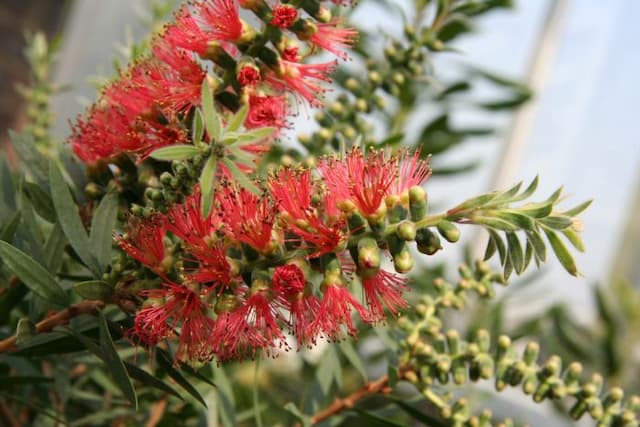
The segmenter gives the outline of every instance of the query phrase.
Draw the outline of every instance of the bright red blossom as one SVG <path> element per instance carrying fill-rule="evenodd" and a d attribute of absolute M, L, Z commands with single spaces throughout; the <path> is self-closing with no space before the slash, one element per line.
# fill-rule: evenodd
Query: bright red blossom
<path fill-rule="evenodd" d="M 115 239 L 123 251 L 162 277 L 166 274 L 163 264 L 166 254 L 164 243 L 165 230 L 164 219 L 158 215 L 148 220 L 142 221 L 132 217 L 129 226 L 129 232 L 127 236 L 116 236 Z"/>
<path fill-rule="evenodd" d="M 237 0 L 207 0 L 197 4 L 197 11 L 198 15 L 201 19 L 201 23 L 212 38 L 218 41 L 236 41 L 240 39 L 242 35 L 243 25 L 239 17 L 239 6 Z"/>
<path fill-rule="evenodd" d="M 279 130 L 287 127 L 288 104 L 285 96 L 279 96 L 257 95 L 253 94 L 249 96 L 249 111 L 244 124 L 247 129 L 251 129 L 263 127 L 273 127 Z"/>
<path fill-rule="evenodd" d="M 298 16 L 298 12 L 296 8 L 290 5 L 282 4 L 275 7 L 272 11 L 273 18 L 271 19 L 270 24 L 284 29 L 288 28 L 297 20 Z"/>
<path fill-rule="evenodd" d="M 377 273 L 369 277 L 361 279 L 367 305 L 369 309 L 369 320 L 374 322 L 386 319 L 385 308 L 394 315 L 397 315 L 400 310 L 408 307 L 408 303 L 403 297 L 403 293 L 408 289 L 406 285 L 406 278 L 388 272 L 384 270 L 380 269 Z"/>
<path fill-rule="evenodd" d="M 352 28 L 339 27 L 343 23 L 339 18 L 335 18 L 328 23 L 319 23 L 315 24 L 317 28 L 315 32 L 310 38 L 311 42 L 322 49 L 332 53 L 341 59 L 345 60 L 349 57 L 344 50 L 349 48 L 357 41 L 358 31 Z"/>
<path fill-rule="evenodd" d="M 255 86 L 261 79 L 260 71 L 255 65 L 251 64 L 247 64 L 240 68 L 237 74 L 237 79 L 239 83 L 243 86 Z"/>
<path fill-rule="evenodd" d="M 319 82 L 331 82 L 329 74 L 333 72 L 337 64 L 333 61 L 325 63 L 313 64 L 304 64 L 288 61 L 284 59 L 280 61 L 280 67 L 277 74 L 268 76 L 267 81 L 275 89 L 294 93 L 309 102 L 312 106 L 317 107 L 322 105 L 320 99 L 327 90 Z"/>

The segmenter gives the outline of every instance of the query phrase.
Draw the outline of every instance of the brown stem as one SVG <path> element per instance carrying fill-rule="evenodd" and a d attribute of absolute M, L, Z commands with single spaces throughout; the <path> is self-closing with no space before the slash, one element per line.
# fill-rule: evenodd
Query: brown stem
<path fill-rule="evenodd" d="M 344 398 L 336 398 L 332 404 L 331 404 L 323 410 L 315 414 L 311 418 L 311 424 L 314 425 L 345 410 L 352 408 L 358 401 L 368 396 L 379 393 L 386 393 L 389 391 L 388 382 L 388 376 L 384 374 L 384 376 L 376 380 L 368 382 L 360 389 Z"/>
<path fill-rule="evenodd" d="M 65 324 L 72 318 L 85 314 L 96 313 L 104 307 L 104 301 L 99 301 L 91 300 L 72 305 L 65 309 L 56 313 L 51 314 L 41 321 L 36 324 L 36 333 L 41 333 L 51 331 L 54 327 Z M 0 341 L 0 353 L 13 351 L 17 350 L 16 343 L 17 336 L 13 336 Z"/>
<path fill-rule="evenodd" d="M 169 398 L 165 397 L 154 403 L 151 407 L 150 415 L 145 427 L 155 427 L 161 422 L 166 410 Z"/>

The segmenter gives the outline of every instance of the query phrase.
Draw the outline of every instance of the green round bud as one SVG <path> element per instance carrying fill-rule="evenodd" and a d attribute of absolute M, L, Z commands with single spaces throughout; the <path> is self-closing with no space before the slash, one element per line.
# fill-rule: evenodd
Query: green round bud
<path fill-rule="evenodd" d="M 442 248 L 441 243 L 439 237 L 428 228 L 427 227 L 423 227 L 416 230 L 416 235 L 415 240 L 417 244 L 417 248 L 422 254 L 432 255 Z"/>
<path fill-rule="evenodd" d="M 414 263 L 413 258 L 410 252 L 406 246 L 405 248 L 398 253 L 398 254 L 393 257 L 394 267 L 397 272 L 402 274 L 410 271 L 413 267 Z"/>
<path fill-rule="evenodd" d="M 93 182 L 89 182 L 86 186 L 84 191 L 85 191 L 86 196 L 91 199 L 95 200 L 101 197 L 104 193 L 104 191 L 102 187 L 97 184 Z"/>
<path fill-rule="evenodd" d="M 399 223 L 396 229 L 396 233 L 401 240 L 407 241 L 411 241 L 415 240 L 417 232 L 416 227 L 414 223 L 410 221 L 404 221 Z"/>
<path fill-rule="evenodd" d="M 460 232 L 456 226 L 450 221 L 443 220 L 438 223 L 437 226 L 438 231 L 442 237 L 446 239 L 449 242 L 454 243 L 458 241 L 460 237 Z"/>

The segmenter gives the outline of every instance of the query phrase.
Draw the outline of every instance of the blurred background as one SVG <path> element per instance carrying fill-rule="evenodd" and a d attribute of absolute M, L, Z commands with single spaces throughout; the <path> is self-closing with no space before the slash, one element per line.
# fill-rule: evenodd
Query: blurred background
<path fill-rule="evenodd" d="M 636 107 L 640 94 L 640 56 L 635 45 L 640 38 L 640 26 L 635 22 L 640 14 L 640 1 L 630 0 L 520 0 L 513 9 L 500 9 L 481 17 L 473 31 L 456 38 L 454 45 L 457 51 L 439 54 L 433 64 L 440 81 L 429 84 L 446 86 L 464 77 L 470 68 L 477 67 L 525 84 L 534 94 L 528 102 L 516 109 L 484 109 L 458 108 L 448 117 L 454 127 L 467 128 L 489 124 L 498 130 L 490 135 L 466 137 L 465 143 L 447 150 L 437 161 L 451 166 L 478 165 L 461 174 L 434 176 L 427 187 L 434 205 L 446 207 L 482 192 L 507 187 L 520 180 L 528 181 L 541 174 L 540 195 L 550 194 L 561 183 L 569 195 L 568 206 L 593 197 L 593 206 L 583 215 L 586 252 L 577 256 L 581 277 L 571 279 L 555 260 L 520 280 L 536 283 L 522 292 L 517 302 L 505 307 L 507 318 L 526 320 L 544 310 L 557 316 L 557 303 L 563 303 L 562 322 L 570 317 L 576 326 L 569 333 L 587 353 L 592 338 L 612 341 L 611 320 L 601 321 L 607 308 L 595 290 L 616 288 L 612 311 L 624 292 L 612 284 L 625 283 L 625 289 L 640 287 L 640 160 L 640 124 Z M 0 141 L 5 149 L 9 147 L 5 129 L 21 127 L 26 113 L 14 85 L 27 82 L 30 68 L 23 54 L 26 30 L 43 30 L 51 38 L 59 37 L 62 43 L 53 72 L 53 81 L 70 87 L 52 98 L 52 110 L 56 117 L 52 131 L 62 141 L 68 134 L 70 121 L 95 99 L 96 87 L 113 73 L 113 57 L 126 61 L 130 42 L 147 33 L 156 12 L 152 1 L 48 0 L 2 0 L 0 10 Z M 363 1 L 350 20 L 368 31 L 384 33 L 388 10 L 378 2 Z M 440 115 L 440 106 L 427 104 L 413 110 L 406 133 L 420 134 L 420 127 L 410 125 Z M 469 92 L 473 103 L 500 96 L 498 85 L 478 83 Z M 630 343 L 631 348 L 612 347 L 604 351 L 634 354 L 631 362 L 637 364 L 640 346 L 616 329 L 618 339 Z M 481 255 L 484 248 L 483 235 L 469 235 L 468 242 L 471 252 Z M 400 0 L 392 10 L 398 19 L 407 19 L 410 8 Z M 576 357 L 587 357 L 575 349 L 562 349 L 562 342 L 550 343 Z M 432 262 L 453 261 L 451 251 L 445 251 Z M 537 328 L 520 334 L 545 333 L 544 324 Z M 608 374 L 622 375 L 621 361 Z M 580 325 L 592 325 L 590 330 L 582 330 Z M 310 122 L 304 113 L 299 121 Z"/>

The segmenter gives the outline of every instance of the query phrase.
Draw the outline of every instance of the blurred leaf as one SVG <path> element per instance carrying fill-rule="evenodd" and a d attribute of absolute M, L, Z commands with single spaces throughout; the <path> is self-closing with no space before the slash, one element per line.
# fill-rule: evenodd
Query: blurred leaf
<path fill-rule="evenodd" d="M 567 229 L 562 231 L 562 232 L 570 243 L 580 252 L 584 252 L 585 250 L 584 244 L 581 238 L 577 232 L 570 228 Z"/>
<path fill-rule="evenodd" d="M 216 141 L 220 138 L 222 124 L 221 126 L 220 118 L 215 109 L 212 90 L 208 80 L 204 79 L 202 83 L 201 94 L 203 116 L 206 129 L 210 139 Z"/>
<path fill-rule="evenodd" d="M 498 233 L 496 231 L 492 230 L 488 230 L 490 237 L 494 242 L 499 253 L 499 257 L 502 265 L 503 264 L 504 265 L 506 261 L 507 255 L 507 253 L 506 248 L 502 239 Z"/>
<path fill-rule="evenodd" d="M 24 187 L 38 215 L 50 223 L 54 223 L 56 220 L 55 212 L 51 198 L 40 186 L 29 182 L 25 182 Z"/>
<path fill-rule="evenodd" d="M 92 221 L 89 239 L 89 243 L 93 254 L 101 267 L 104 272 L 111 261 L 112 239 L 112 234 L 114 231 L 117 220 L 118 208 L 118 194 L 109 191 L 103 198 L 94 213 Z"/>
<path fill-rule="evenodd" d="M 464 81 L 459 81 L 448 86 L 444 90 L 440 91 L 435 99 L 438 101 L 442 101 L 449 96 L 461 92 L 466 92 L 471 89 L 471 85 L 468 81 L 462 80 Z"/>
<path fill-rule="evenodd" d="M 519 240 L 516 234 L 511 232 L 506 232 L 506 237 L 508 245 L 509 258 L 510 258 L 515 270 L 518 275 L 521 274 L 524 268 L 524 259 L 523 250 Z"/>
<path fill-rule="evenodd" d="M 545 225 L 550 228 L 557 230 L 564 230 L 572 226 L 573 222 L 571 218 L 569 217 L 553 215 L 554 216 L 549 216 L 545 218 L 537 219 L 540 223 Z"/>
<path fill-rule="evenodd" d="M 313 424 L 311 422 L 311 417 L 308 416 L 302 413 L 298 408 L 293 402 L 289 402 L 284 405 L 284 409 L 294 415 L 301 423 L 303 427 L 309 427 Z"/>
<path fill-rule="evenodd" d="M 537 260 L 543 263 L 546 259 L 546 246 L 538 231 L 532 232 L 526 232 L 527 238 L 532 245 Z"/>
<path fill-rule="evenodd" d="M 194 112 L 192 132 L 192 140 L 194 144 L 198 144 L 203 141 L 204 129 L 204 125 L 201 111 L 199 109 L 195 109 Z"/>
<path fill-rule="evenodd" d="M 108 328 L 106 319 L 103 313 L 99 311 L 98 318 L 99 316 L 100 346 L 103 356 L 103 360 L 107 367 L 109 372 L 124 395 L 129 401 L 136 411 L 138 407 L 138 401 L 136 393 L 123 362 L 118 354 L 112 339 L 110 332 Z"/>
<path fill-rule="evenodd" d="M 184 400 L 177 391 L 167 384 L 144 370 L 139 368 L 136 366 L 127 362 L 123 362 L 129 376 L 134 379 L 147 386 L 152 387 L 165 392 L 174 396 L 182 400 Z"/>
<path fill-rule="evenodd" d="M 234 132 L 238 130 L 244 123 L 248 114 L 249 110 L 249 104 L 244 104 L 238 111 L 238 112 L 234 114 L 232 118 L 226 126 L 226 130 L 229 132 Z"/>
<path fill-rule="evenodd" d="M 172 362 L 168 354 L 163 349 L 155 348 L 156 360 L 159 367 L 165 371 L 172 379 L 182 387 L 193 397 L 205 407 L 208 407 L 200 394 L 186 378 L 172 366 Z"/>
<path fill-rule="evenodd" d="M 341 341 L 338 345 L 341 351 L 345 356 L 351 364 L 358 372 L 361 376 L 364 381 L 367 382 L 368 378 L 364 365 L 360 356 L 357 352 L 352 343 L 348 341 Z"/>
<path fill-rule="evenodd" d="M 593 200 L 589 200 L 585 202 L 584 202 L 577 206 L 562 213 L 563 215 L 571 217 L 577 216 L 585 210 L 592 204 Z"/>
<path fill-rule="evenodd" d="M 53 382 L 53 378 L 38 376 L 0 376 L 0 390 L 5 389 L 10 389 L 14 386 L 27 385 L 34 384 L 49 383 Z"/>
<path fill-rule="evenodd" d="M 20 193 L 20 208 L 22 220 L 21 227 L 19 227 L 17 231 L 19 236 L 24 236 L 27 247 L 22 246 L 22 249 L 30 254 L 32 258 L 40 264 L 44 266 L 45 262 L 44 254 L 42 244 L 42 239 L 40 227 L 37 221 L 33 207 L 31 203 L 24 193 Z"/>
<path fill-rule="evenodd" d="M 239 147 L 249 145 L 268 137 L 274 134 L 277 128 L 271 127 L 261 127 L 237 134 L 236 141 L 233 145 Z"/>
<path fill-rule="evenodd" d="M 247 176 L 245 173 L 240 170 L 234 162 L 227 158 L 222 158 L 222 162 L 227 168 L 230 173 L 236 182 L 246 189 L 255 195 L 260 196 L 262 192 L 255 185 Z"/>
<path fill-rule="evenodd" d="M 64 251 L 67 241 L 63 231 L 59 223 L 56 222 L 44 244 L 45 263 L 49 271 L 53 274 L 58 272 L 62 264 L 64 255 Z"/>
<path fill-rule="evenodd" d="M 427 426 L 434 427 L 445 427 L 448 425 L 441 420 L 437 418 L 427 414 L 408 404 L 398 399 L 390 399 L 405 412 L 413 418 Z"/>
<path fill-rule="evenodd" d="M 178 160 L 184 160 L 193 158 L 195 155 L 199 154 L 200 150 L 193 145 L 183 144 L 178 144 L 160 148 L 159 148 L 151 152 L 149 156 L 157 160 L 167 161 Z"/>
<path fill-rule="evenodd" d="M 470 19 L 463 15 L 454 13 L 449 16 L 437 34 L 438 39 L 444 42 L 448 42 L 462 34 L 472 31 L 473 25 Z"/>
<path fill-rule="evenodd" d="M 95 259 L 91 254 L 89 240 L 79 215 L 77 207 L 72 198 L 67 185 L 63 178 L 59 169 L 55 163 L 51 161 L 50 165 L 49 178 L 52 197 L 59 223 L 74 250 L 80 258 L 94 274 L 99 275 L 100 269 Z"/>
<path fill-rule="evenodd" d="M 356 412 L 360 418 L 360 422 L 369 427 L 403 427 L 403 425 L 396 422 L 379 416 L 369 412 L 361 409 L 357 407 L 354 407 L 349 410 Z"/>
<path fill-rule="evenodd" d="M 11 172 L 4 156 L 0 156 L 0 215 L 4 216 L 9 215 L 16 211 L 17 207 L 15 197 L 14 187 Z"/>
<path fill-rule="evenodd" d="M 36 413 L 41 414 L 45 416 L 54 420 L 63 425 L 69 425 L 66 421 L 55 414 L 50 412 L 46 409 L 40 406 L 35 403 L 30 399 L 29 400 L 25 399 L 20 396 L 12 395 L 4 392 L 0 392 L 0 396 L 4 396 L 5 398 L 19 403 L 34 410 Z"/>
<path fill-rule="evenodd" d="M 65 292 L 47 270 L 23 252 L 4 241 L 0 241 L 0 254 L 7 267 L 28 287 L 36 294 L 51 303 L 58 306 L 66 306 L 69 302 L 68 296 Z"/>
<path fill-rule="evenodd" d="M 39 151 L 32 136 L 27 134 L 19 133 L 9 130 L 9 135 L 12 143 L 21 160 L 21 166 L 28 170 L 35 180 L 41 184 L 47 182 L 47 165 L 48 161 Z"/>
<path fill-rule="evenodd" d="M 100 300 L 104 301 L 108 299 L 113 293 L 113 288 L 107 283 L 103 281 L 97 280 L 91 280 L 77 283 L 73 285 L 73 290 L 79 295 L 86 299 L 93 300 Z"/>
<path fill-rule="evenodd" d="M 316 369 L 316 378 L 325 396 L 328 396 L 332 385 L 335 380 L 337 384 L 341 380 L 342 370 L 339 358 L 337 356 L 334 346 L 329 346 L 325 351 L 321 360 Z"/>
<path fill-rule="evenodd" d="M 0 240 L 5 241 L 10 243 L 20 223 L 21 215 L 20 211 L 16 211 L 3 223 L 0 229 Z"/>

